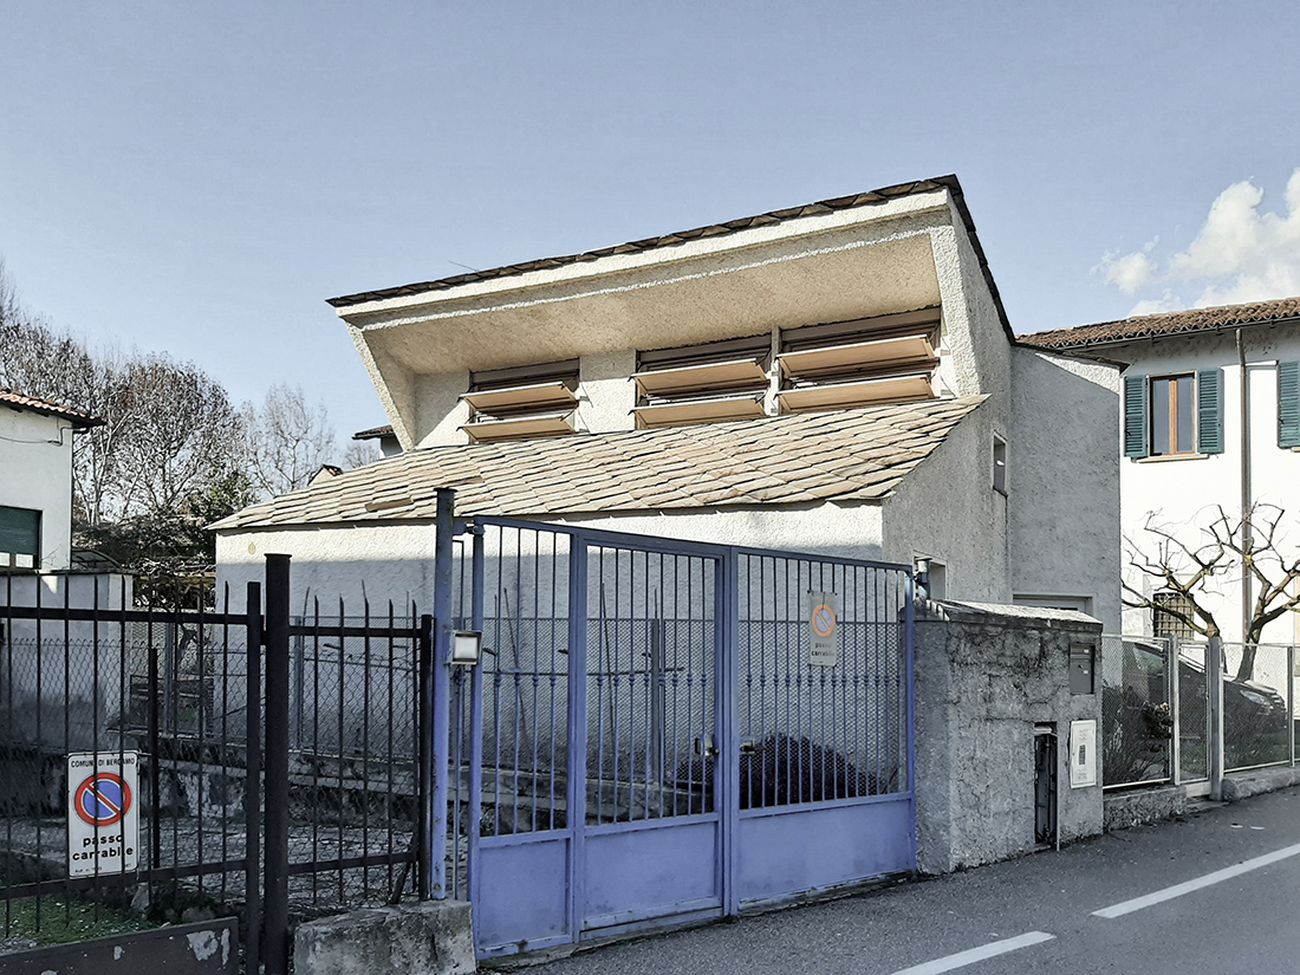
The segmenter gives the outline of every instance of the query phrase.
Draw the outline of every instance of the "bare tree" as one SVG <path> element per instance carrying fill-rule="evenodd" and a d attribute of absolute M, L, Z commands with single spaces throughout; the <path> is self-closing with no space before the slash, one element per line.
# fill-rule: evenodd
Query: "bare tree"
<path fill-rule="evenodd" d="M 336 449 L 335 434 L 323 405 L 309 406 L 300 388 L 277 385 L 270 389 L 260 410 L 245 407 L 244 418 L 246 427 L 250 477 L 255 487 L 266 495 L 275 496 L 305 487 L 313 475 L 334 456 Z"/>
<path fill-rule="evenodd" d="M 1159 523 L 1155 514 L 1148 514 L 1144 526 L 1145 539 L 1125 538 L 1129 567 L 1156 584 L 1151 594 L 1126 575 L 1123 584 L 1125 606 L 1167 614 L 1208 639 L 1222 634 L 1207 597 L 1213 579 L 1252 580 L 1255 592 L 1237 679 L 1252 679 L 1257 646 L 1267 625 L 1300 606 L 1300 591 L 1296 591 L 1300 573 L 1300 553 L 1284 554 L 1279 532 L 1286 512 L 1274 504 L 1256 503 L 1242 518 L 1232 519 L 1221 506 L 1216 506 L 1216 513 L 1195 535 L 1193 541 L 1185 541 L 1173 527 Z M 1156 603 L 1157 593 L 1176 593 L 1182 600 Z"/>
<path fill-rule="evenodd" d="M 121 445 L 117 482 L 128 510 L 149 513 L 180 512 L 188 500 L 245 463 L 243 422 L 223 387 L 191 364 L 178 364 L 166 358 L 153 356 L 129 361 L 124 375 L 130 420 Z"/>

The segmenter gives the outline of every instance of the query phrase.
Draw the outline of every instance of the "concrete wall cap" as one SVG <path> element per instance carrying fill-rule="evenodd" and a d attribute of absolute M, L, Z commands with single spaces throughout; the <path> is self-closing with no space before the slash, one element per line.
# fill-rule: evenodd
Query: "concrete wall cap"
<path fill-rule="evenodd" d="M 1080 611 L 1015 605 L 973 602 L 928 600 L 917 603 L 917 618 L 919 622 L 934 621 L 951 621 L 1001 623 L 1005 625 L 1017 625 L 1032 624 L 1042 627 L 1093 631 L 1100 632 L 1103 626 L 1100 620 Z"/>

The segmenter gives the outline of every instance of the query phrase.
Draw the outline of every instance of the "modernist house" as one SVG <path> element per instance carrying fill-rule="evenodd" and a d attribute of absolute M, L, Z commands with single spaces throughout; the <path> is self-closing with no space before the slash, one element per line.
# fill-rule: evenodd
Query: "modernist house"
<path fill-rule="evenodd" d="M 1138 549 L 1153 552 L 1159 540 L 1146 529 L 1149 519 L 1194 550 L 1209 540 L 1204 530 L 1222 508 L 1232 522 L 1253 504 L 1277 506 L 1283 512 L 1277 547 L 1292 557 L 1300 535 L 1294 527 L 1300 510 L 1300 297 L 1278 300 L 1142 316 L 1025 336 L 1024 341 L 1045 349 L 1113 361 L 1124 365 L 1122 432 L 1116 427 L 1115 454 L 1123 457 L 1120 468 L 1123 534 Z M 1228 642 L 1241 641 L 1243 630 L 1243 589 L 1240 571 L 1217 575 L 1199 591 Z M 1123 625 L 1127 634 L 1191 636 L 1190 629 L 1175 616 L 1153 609 L 1127 609 Z M 1189 611 L 1186 600 L 1151 575 L 1125 566 L 1126 580 L 1153 603 Z M 1288 612 L 1267 626 L 1264 641 L 1293 643 L 1297 634 L 1296 614 Z M 1257 585 L 1244 594 L 1249 601 L 1259 596 Z"/>
<path fill-rule="evenodd" d="M 0 569 L 41 570 L 66 570 L 72 566 L 72 510 L 73 442 L 75 433 L 103 422 L 75 409 L 0 388 Z"/>
<path fill-rule="evenodd" d="M 296 585 L 325 599 L 357 596 L 359 579 L 374 593 L 428 601 L 435 488 L 454 487 L 464 515 L 507 515 L 681 538 L 793 549 L 922 565 L 934 597 L 1082 609 L 1118 626 L 1118 465 L 1111 432 L 1119 422 L 1116 367 L 1020 344 L 1011 330 L 958 181 L 950 175 L 784 209 L 610 247 L 331 299 L 368 370 L 391 425 L 356 435 L 392 439 L 386 459 L 244 510 L 216 525 L 219 574 L 232 584 L 257 575 L 264 552 L 293 553 Z"/>

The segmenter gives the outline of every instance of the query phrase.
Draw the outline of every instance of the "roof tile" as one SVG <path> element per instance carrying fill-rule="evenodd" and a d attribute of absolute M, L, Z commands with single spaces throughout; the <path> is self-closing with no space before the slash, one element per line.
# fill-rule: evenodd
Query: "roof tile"
<path fill-rule="evenodd" d="M 463 515 L 547 516 L 604 512 L 801 503 L 820 500 L 874 501 L 888 496 L 985 397 L 978 396 L 812 414 L 798 414 L 718 424 L 417 449 L 343 474 L 303 490 L 244 509 L 212 527 L 224 531 L 303 524 L 327 524 L 433 519 L 437 486 L 458 487 L 457 507 Z M 376 498 L 385 503 L 382 511 L 369 510 Z"/>

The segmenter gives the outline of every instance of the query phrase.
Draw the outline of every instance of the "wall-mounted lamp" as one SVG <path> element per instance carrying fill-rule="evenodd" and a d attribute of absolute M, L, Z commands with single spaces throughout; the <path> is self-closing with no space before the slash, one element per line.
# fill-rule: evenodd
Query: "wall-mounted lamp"
<path fill-rule="evenodd" d="M 914 570 L 917 599 L 929 599 L 930 582 L 929 577 L 931 560 L 927 557 L 917 557 L 914 561 Z"/>
<path fill-rule="evenodd" d="M 455 666 L 476 666 L 480 661 L 482 645 L 482 635 L 481 631 L 462 630 L 453 632 L 451 648 L 451 664 Z"/>

